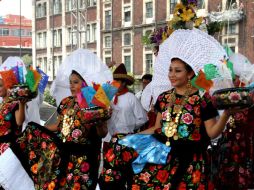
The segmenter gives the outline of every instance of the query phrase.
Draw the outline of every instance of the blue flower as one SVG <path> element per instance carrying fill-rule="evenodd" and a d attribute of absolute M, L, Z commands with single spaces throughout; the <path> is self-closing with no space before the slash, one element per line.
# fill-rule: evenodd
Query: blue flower
<path fill-rule="evenodd" d="M 6 122 L 7 121 L 11 120 L 12 116 L 11 112 L 10 114 L 9 112 L 5 117 Z"/>
<path fill-rule="evenodd" d="M 178 128 L 178 131 L 179 137 L 184 137 L 182 138 L 187 137 L 189 136 L 188 127 L 187 125 L 183 124 L 184 125 L 180 125 Z"/>

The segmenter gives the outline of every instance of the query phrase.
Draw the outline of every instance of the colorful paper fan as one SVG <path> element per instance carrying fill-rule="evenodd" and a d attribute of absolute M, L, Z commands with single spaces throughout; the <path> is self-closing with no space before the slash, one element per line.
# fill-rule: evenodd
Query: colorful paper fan
<path fill-rule="evenodd" d="M 2 71 L 1 70 L 0 75 L 3 81 L 4 85 L 5 88 L 8 89 L 9 89 L 15 85 L 19 84 L 18 83 L 18 81 L 15 74 L 13 70 L 9 70 L 7 71 Z"/>
<path fill-rule="evenodd" d="M 45 89 L 48 82 L 49 76 L 40 69 L 38 67 L 37 70 L 40 74 L 41 76 L 41 80 L 40 80 L 38 88 L 41 94 L 43 94 Z"/>
<path fill-rule="evenodd" d="M 26 79 L 26 82 L 29 88 L 32 92 L 35 92 L 38 88 L 39 83 L 41 78 L 41 74 L 37 71 L 32 69 L 29 69 L 27 72 L 26 77 L 25 75 Z"/>
<path fill-rule="evenodd" d="M 93 98 L 96 93 L 96 91 L 93 87 L 89 86 L 82 88 L 81 91 L 82 96 L 79 98 L 85 98 L 86 102 L 88 106 L 88 107 L 92 107 L 95 106 L 92 102 Z M 81 101 L 80 99 L 79 101 Z"/>
<path fill-rule="evenodd" d="M 115 82 L 110 83 L 112 84 L 108 83 L 102 84 L 103 85 L 93 83 L 93 86 L 87 86 L 82 88 L 80 93 L 77 95 L 79 106 L 82 108 L 86 108 L 96 106 L 104 108 L 106 108 L 110 106 L 110 102 L 113 98 L 114 96 L 117 92 L 119 85 L 119 83 Z"/>
<path fill-rule="evenodd" d="M 92 101 L 93 104 L 103 108 L 105 108 L 109 107 L 110 103 L 110 101 L 105 92 L 102 86 L 99 86 L 99 87 L 96 92 Z"/>
<path fill-rule="evenodd" d="M 213 85 L 213 81 L 212 80 L 208 80 L 206 77 L 205 73 L 201 70 L 200 71 L 197 76 L 193 78 L 191 82 L 192 82 L 192 86 L 193 86 L 199 89 L 200 90 L 204 90 L 208 92 Z"/>
<path fill-rule="evenodd" d="M 117 93 L 119 87 L 117 87 L 116 86 L 118 86 L 116 82 L 115 84 L 114 82 L 114 85 L 116 84 L 117 85 L 115 86 L 114 87 L 113 84 L 106 83 L 102 85 L 102 87 L 104 90 L 109 100 L 111 101 L 116 93 Z"/>

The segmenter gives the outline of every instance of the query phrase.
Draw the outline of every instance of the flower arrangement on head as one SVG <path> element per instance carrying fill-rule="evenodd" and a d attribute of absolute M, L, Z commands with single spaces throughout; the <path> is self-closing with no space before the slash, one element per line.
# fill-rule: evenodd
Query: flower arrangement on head
<path fill-rule="evenodd" d="M 93 85 L 92 86 L 88 86 L 86 82 L 83 82 L 83 86 L 80 93 L 77 94 L 77 97 L 78 103 L 81 109 L 84 110 L 84 116 L 87 121 L 88 119 L 90 123 L 92 119 L 93 120 L 95 121 L 99 119 L 101 120 L 105 120 L 109 119 L 111 115 L 110 106 L 110 102 L 113 98 L 114 96 L 117 92 L 119 87 L 119 83 L 115 81 L 112 82 L 108 82 L 103 84 L 99 84 L 93 83 Z"/>
<path fill-rule="evenodd" d="M 159 45 L 169 37 L 175 30 L 180 29 L 192 29 L 193 27 L 198 28 L 202 30 L 207 30 L 208 34 L 212 35 L 216 32 L 220 31 L 221 29 L 220 23 L 214 22 L 207 23 L 206 19 L 202 17 L 198 17 L 196 13 L 197 5 L 197 0 L 182 0 L 180 3 L 176 4 L 176 5 L 173 12 L 173 18 L 169 21 L 165 27 L 161 27 L 156 29 L 151 33 L 144 36 L 142 40 L 144 45 L 152 46 L 153 48 L 154 53 L 156 56 L 159 50 Z"/>
<path fill-rule="evenodd" d="M 12 62 L 11 66 L 5 63 L 1 66 L 1 69 L 0 74 L 4 83 L 5 88 L 8 89 L 8 95 L 11 99 L 16 100 L 21 100 L 23 99 L 30 100 L 36 97 L 38 93 L 38 89 L 42 95 L 46 87 L 48 81 L 48 77 L 43 71 L 38 68 L 34 69 L 31 67 L 27 69 L 25 67 L 24 63 L 21 61 L 17 61 L 15 66 Z"/>

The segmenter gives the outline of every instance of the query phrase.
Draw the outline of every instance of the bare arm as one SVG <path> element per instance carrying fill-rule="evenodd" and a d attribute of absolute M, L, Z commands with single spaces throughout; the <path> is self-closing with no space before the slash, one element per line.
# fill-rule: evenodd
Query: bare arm
<path fill-rule="evenodd" d="M 20 101 L 19 104 L 19 109 L 15 111 L 15 114 L 16 122 L 18 126 L 22 126 L 23 123 L 25 119 L 25 109 L 26 101 Z"/>
<path fill-rule="evenodd" d="M 60 123 L 60 119 L 58 118 L 56 123 L 47 125 L 45 127 L 49 130 L 55 132 L 53 131 L 57 131 L 59 123 Z"/>
<path fill-rule="evenodd" d="M 102 137 L 102 138 L 106 136 L 108 132 L 107 124 L 106 120 L 105 122 L 102 122 L 101 125 L 97 125 L 96 128 L 96 129 L 98 136 Z"/>
<path fill-rule="evenodd" d="M 160 123 L 162 116 L 160 112 L 158 112 L 156 117 L 156 121 L 154 126 L 150 128 L 140 132 L 139 134 L 154 134 L 154 131 L 159 128 L 161 127 L 161 123 Z"/>
<path fill-rule="evenodd" d="M 224 129 L 227 122 L 229 118 L 230 114 L 228 111 L 224 111 L 221 116 L 220 116 L 218 120 L 215 119 L 217 118 L 213 118 L 208 120 L 204 122 L 208 136 L 213 139 L 214 138 L 218 137 Z"/>

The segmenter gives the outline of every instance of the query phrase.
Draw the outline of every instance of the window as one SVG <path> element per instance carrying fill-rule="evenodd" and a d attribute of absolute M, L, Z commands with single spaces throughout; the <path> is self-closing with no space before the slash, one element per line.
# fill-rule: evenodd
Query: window
<path fill-rule="evenodd" d="M 128 7 L 124 7 L 124 21 L 126 22 L 130 22 L 131 20 L 131 8 L 129 5 Z"/>
<path fill-rule="evenodd" d="M 124 45 L 131 45 L 131 33 L 125 33 L 124 36 Z"/>
<path fill-rule="evenodd" d="M 40 48 L 42 47 L 42 33 L 38 33 L 37 36 L 37 47 Z"/>
<path fill-rule="evenodd" d="M 231 9 L 235 7 L 237 3 L 236 0 L 227 0 L 226 5 L 226 9 Z"/>
<path fill-rule="evenodd" d="M 110 30 L 111 28 L 111 10 L 107 10 L 106 12 L 105 10 L 105 28 L 106 30 Z"/>
<path fill-rule="evenodd" d="M 62 7 L 61 2 L 61 0 L 54 0 L 53 3 L 54 1 L 53 9 L 53 13 L 56 14 L 60 14 L 61 12 Z"/>
<path fill-rule="evenodd" d="M 234 52 L 235 54 L 235 46 L 231 46 L 233 47 L 230 47 L 233 53 Z"/>
<path fill-rule="evenodd" d="M 71 11 L 72 9 L 72 0 L 66 0 L 66 11 Z"/>
<path fill-rule="evenodd" d="M 106 57 L 105 59 L 105 63 L 108 65 L 111 61 L 111 57 Z"/>
<path fill-rule="evenodd" d="M 58 47 L 61 47 L 62 45 L 62 30 L 60 29 L 58 30 L 58 34 L 57 43 Z"/>
<path fill-rule="evenodd" d="M 45 17 L 47 13 L 47 6 L 46 1 L 44 4 L 43 2 L 42 12 L 42 16 Z"/>
<path fill-rule="evenodd" d="M 92 41 L 96 41 L 96 23 L 94 24 L 92 24 Z"/>
<path fill-rule="evenodd" d="M 198 0 L 197 3 L 197 8 L 200 9 L 204 8 L 204 0 Z"/>
<path fill-rule="evenodd" d="M 225 28 L 225 34 L 236 34 L 236 24 L 228 24 L 230 25 L 226 25 Z"/>
<path fill-rule="evenodd" d="M 111 36 L 107 36 L 103 39 L 105 39 L 105 48 L 111 48 Z"/>
<path fill-rule="evenodd" d="M 54 30 L 53 33 L 53 45 L 56 46 L 57 46 L 57 30 Z"/>
<path fill-rule="evenodd" d="M 43 60 L 44 60 L 44 64 L 43 68 L 41 68 L 46 74 L 47 72 L 47 57 L 44 57 Z"/>
<path fill-rule="evenodd" d="M 2 35 L 5 36 L 9 36 L 9 29 L 5 28 L 3 28 L 2 31 Z"/>
<path fill-rule="evenodd" d="M 129 56 L 124 56 L 124 62 L 127 72 L 131 72 L 131 56 L 127 55 Z"/>
<path fill-rule="evenodd" d="M 152 67 L 153 59 L 153 55 L 151 54 L 147 54 L 145 55 L 146 69 L 146 73 L 152 73 Z"/>
<path fill-rule="evenodd" d="M 87 42 L 90 42 L 91 38 L 90 40 L 90 25 L 87 25 L 87 29 L 86 33 L 87 37 Z"/>
<path fill-rule="evenodd" d="M 153 2 L 147 2 L 146 5 L 146 18 L 152 18 L 153 16 Z"/>
<path fill-rule="evenodd" d="M 45 32 L 43 32 L 43 42 L 42 40 L 43 45 L 42 43 L 43 48 L 46 48 L 47 44 L 47 33 Z"/>
<path fill-rule="evenodd" d="M 170 0 L 170 14 L 173 14 L 175 6 L 176 6 L 177 2 L 177 0 Z"/>
<path fill-rule="evenodd" d="M 87 5 L 88 7 L 91 6 L 96 6 L 97 2 L 97 0 L 85 0 L 87 1 Z"/>

